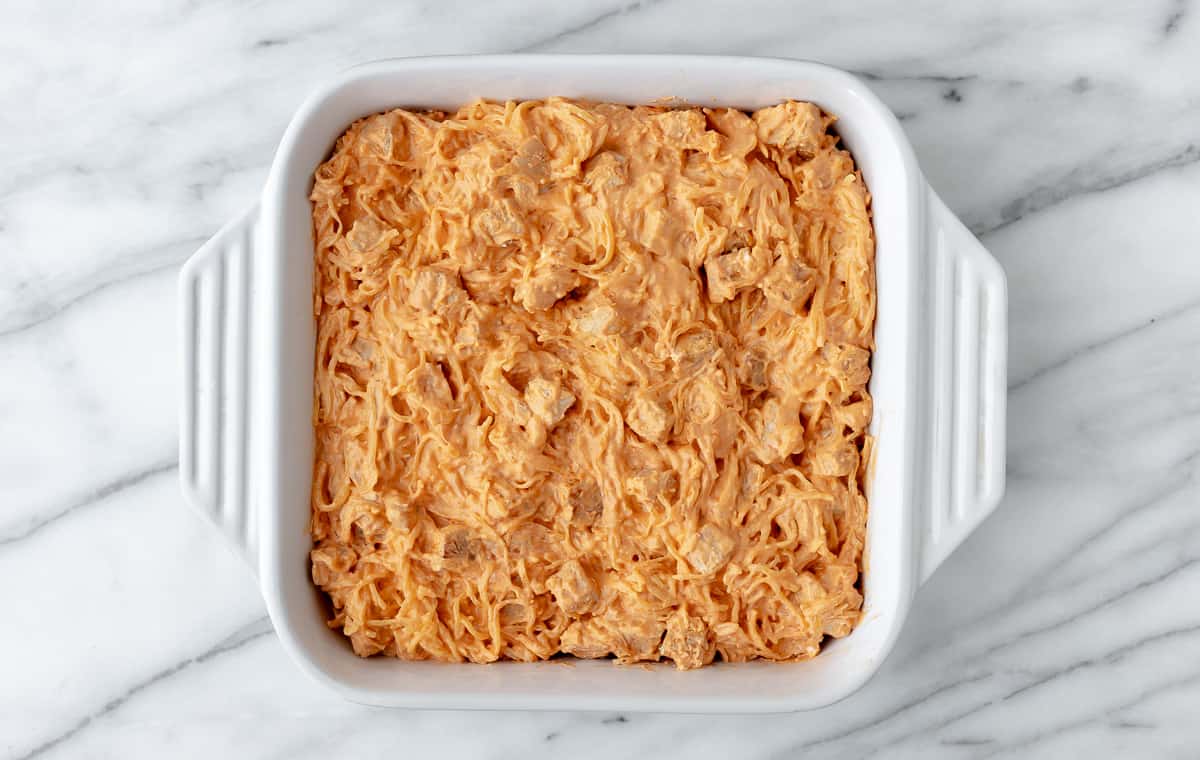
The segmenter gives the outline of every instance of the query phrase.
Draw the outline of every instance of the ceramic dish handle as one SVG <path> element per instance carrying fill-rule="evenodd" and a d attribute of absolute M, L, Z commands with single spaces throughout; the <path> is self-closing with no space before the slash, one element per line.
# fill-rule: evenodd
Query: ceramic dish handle
<path fill-rule="evenodd" d="M 998 504 L 1004 491 L 1006 398 L 1007 300 L 1005 273 L 982 245 L 931 189 L 929 203 L 932 330 L 931 384 L 933 429 L 929 497 L 921 554 L 921 577 L 924 581 Z"/>
<path fill-rule="evenodd" d="M 248 474 L 249 431 L 248 420 L 248 399 L 250 356 L 250 302 L 259 214 L 257 206 L 221 229 L 184 264 L 179 278 L 183 357 L 183 407 L 181 421 L 180 471 L 182 487 L 188 501 L 229 538 L 255 568 L 257 524 L 249 501 Z"/>

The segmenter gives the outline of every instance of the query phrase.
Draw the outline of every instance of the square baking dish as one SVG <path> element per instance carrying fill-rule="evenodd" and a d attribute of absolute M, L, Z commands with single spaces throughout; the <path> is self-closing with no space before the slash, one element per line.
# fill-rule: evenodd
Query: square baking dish
<path fill-rule="evenodd" d="M 183 368 L 181 479 L 186 498 L 244 553 L 257 575 L 274 627 L 285 649 L 305 671 L 355 702 L 402 707 L 721 712 L 771 712 L 816 708 L 837 701 L 860 687 L 878 668 L 896 641 L 916 588 L 999 502 L 1004 486 L 1006 286 L 1001 268 L 929 188 L 896 119 L 858 78 L 821 64 L 777 59 L 693 56 L 507 55 L 396 59 L 356 66 L 322 86 L 300 107 L 285 133 L 260 202 L 216 234 L 184 266 L 180 279 Z M 839 118 L 836 127 L 872 192 L 877 248 L 878 313 L 870 390 L 875 402 L 871 430 L 878 442 L 867 488 L 869 507 L 862 622 L 848 637 L 829 642 L 817 658 L 799 663 L 722 663 L 681 673 L 668 664 L 625 668 L 604 660 L 478 665 L 357 658 L 340 632 L 328 629 L 322 597 L 309 579 L 309 504 L 313 454 L 312 406 L 315 344 L 312 305 L 313 244 L 309 196 L 313 172 L 351 121 L 394 107 L 455 109 L 471 99 L 538 99 L 554 95 L 630 104 L 668 103 L 755 109 L 791 99 L 812 101 Z"/>

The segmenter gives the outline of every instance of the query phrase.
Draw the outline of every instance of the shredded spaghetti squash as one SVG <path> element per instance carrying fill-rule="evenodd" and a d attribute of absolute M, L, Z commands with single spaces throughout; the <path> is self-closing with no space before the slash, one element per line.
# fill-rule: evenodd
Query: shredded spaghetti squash
<path fill-rule="evenodd" d="M 455 113 L 391 111 L 354 122 L 316 173 L 312 194 L 316 265 L 315 461 L 311 500 L 311 577 L 331 600 L 329 625 L 343 631 L 357 654 L 448 661 L 542 660 L 560 654 L 634 662 L 668 659 L 683 669 L 724 661 L 804 659 L 817 655 L 824 638 L 846 636 L 861 617 L 860 570 L 867 514 L 863 483 L 871 449 L 869 378 L 875 308 L 874 247 L 867 188 L 831 127 L 833 119 L 811 103 L 787 102 L 755 112 L 588 104 L 553 98 L 540 102 L 472 103 Z"/>

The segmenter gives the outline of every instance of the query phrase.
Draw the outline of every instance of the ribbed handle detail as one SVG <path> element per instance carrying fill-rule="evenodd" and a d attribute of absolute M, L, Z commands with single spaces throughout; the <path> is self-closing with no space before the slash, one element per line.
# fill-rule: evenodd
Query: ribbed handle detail
<path fill-rule="evenodd" d="M 258 526 L 250 507 L 248 458 L 250 433 L 248 422 L 251 322 L 250 302 L 258 219 L 257 207 L 221 229 L 185 263 L 180 276 L 180 292 L 183 358 L 183 406 L 181 424 L 180 469 L 183 491 L 192 505 L 226 534 L 255 567 Z"/>
<path fill-rule="evenodd" d="M 931 398 L 933 426 L 927 519 L 923 535 L 921 578 L 927 579 L 937 567 L 998 504 L 1004 492 L 1005 454 L 1007 323 L 1007 295 L 1005 275 L 999 265 L 934 192 L 929 193 L 929 222 L 931 294 Z"/>

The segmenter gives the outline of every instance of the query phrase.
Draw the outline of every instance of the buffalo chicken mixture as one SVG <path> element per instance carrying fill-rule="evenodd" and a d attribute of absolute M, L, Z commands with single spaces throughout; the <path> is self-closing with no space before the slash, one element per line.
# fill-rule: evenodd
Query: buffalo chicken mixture
<path fill-rule="evenodd" d="M 458 662 L 533 661 L 565 654 L 630 662 L 669 660 L 685 670 L 714 661 L 795 660 L 816 656 L 825 637 L 847 636 L 861 616 L 860 570 L 867 514 L 863 485 L 871 454 L 869 380 L 875 307 L 874 248 L 867 187 L 831 127 L 833 119 L 811 103 L 787 102 L 751 113 L 727 109 L 637 107 L 553 100 L 470 104 L 455 113 L 391 111 L 354 122 L 316 173 L 312 196 L 316 251 L 315 463 L 311 502 L 312 578 L 331 600 L 329 625 L 343 631 L 357 654 Z"/>

